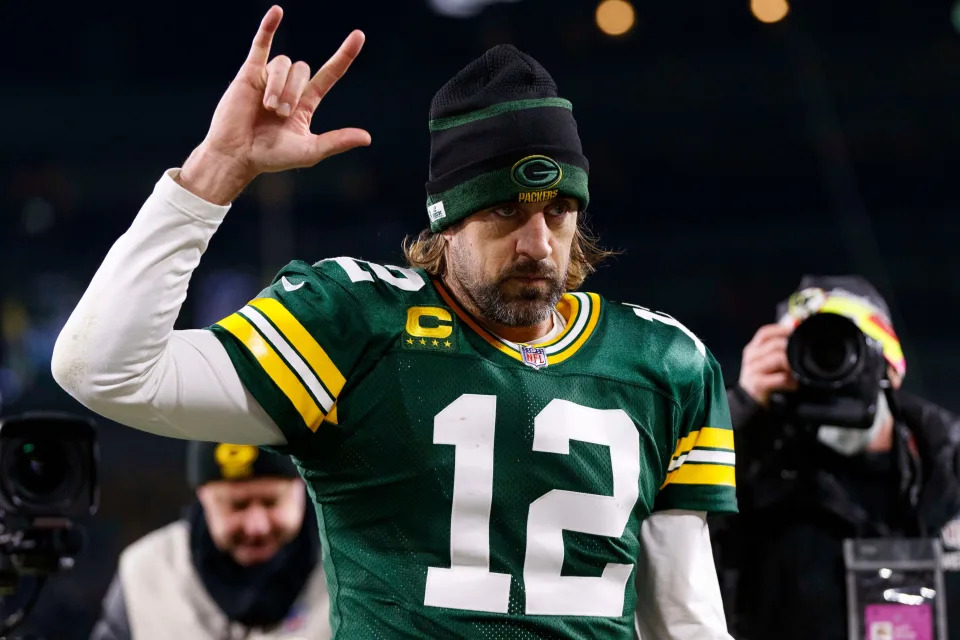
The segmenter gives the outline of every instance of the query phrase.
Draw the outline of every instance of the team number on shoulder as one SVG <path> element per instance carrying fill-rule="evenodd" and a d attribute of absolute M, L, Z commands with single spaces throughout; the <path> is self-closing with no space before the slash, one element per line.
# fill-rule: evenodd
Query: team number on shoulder
<path fill-rule="evenodd" d="M 421 289 L 426 283 L 423 277 L 412 269 L 391 265 L 382 265 L 362 260 L 346 257 L 336 257 L 321 262 L 336 262 L 344 271 L 353 283 L 366 282 L 372 282 L 376 279 L 391 285 L 399 289 L 412 292 Z"/>
<path fill-rule="evenodd" d="M 674 318 L 664 313 L 657 311 L 653 311 L 647 308 L 627 303 L 622 303 L 626 306 L 631 307 L 635 315 L 646 320 L 659 322 L 677 328 L 690 338 L 694 343 L 698 351 L 702 356 L 706 356 L 706 349 L 704 343 L 690 330 Z"/>

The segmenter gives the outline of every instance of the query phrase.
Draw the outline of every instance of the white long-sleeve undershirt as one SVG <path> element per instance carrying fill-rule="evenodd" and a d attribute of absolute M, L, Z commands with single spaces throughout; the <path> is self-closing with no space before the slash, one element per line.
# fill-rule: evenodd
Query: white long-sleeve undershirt
<path fill-rule="evenodd" d="M 174 330 L 174 324 L 186 297 L 190 278 L 229 207 L 214 205 L 199 198 L 173 181 L 173 168 L 164 173 L 128 230 L 113 245 L 57 339 L 52 358 L 52 372 L 56 381 L 80 403 L 103 416 L 129 426 L 163 436 L 256 445 L 285 443 L 282 432 L 243 386 L 222 344 L 207 330 Z"/>

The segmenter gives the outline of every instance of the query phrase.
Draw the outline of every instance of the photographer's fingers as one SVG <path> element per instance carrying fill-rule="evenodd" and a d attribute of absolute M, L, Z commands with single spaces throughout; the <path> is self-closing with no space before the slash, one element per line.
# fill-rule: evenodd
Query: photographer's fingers
<path fill-rule="evenodd" d="M 777 353 L 783 354 L 784 358 L 786 357 L 788 338 L 784 337 L 771 337 L 760 343 L 752 346 L 749 351 L 749 356 L 754 359 L 764 358 L 770 354 Z"/>
<path fill-rule="evenodd" d="M 759 328 L 748 345 L 759 345 L 771 339 L 778 338 L 787 338 L 793 331 L 793 327 L 786 326 L 779 324 L 768 324 Z"/>
<path fill-rule="evenodd" d="M 769 404 L 770 394 L 777 391 L 796 390 L 797 384 L 790 371 L 780 371 L 768 373 L 763 373 L 756 371 L 742 371 L 739 383 L 743 390 L 764 408 Z"/>
<path fill-rule="evenodd" d="M 797 387 L 797 382 L 789 372 L 779 372 L 757 376 L 756 387 L 762 390 L 765 397 L 764 403 L 769 399 L 770 394 L 777 391 L 795 391 Z"/>
<path fill-rule="evenodd" d="M 265 71 L 266 79 L 266 86 L 264 91 L 263 100 L 264 107 L 270 110 L 276 111 L 281 104 L 280 97 L 287 83 L 289 74 L 292 64 L 291 60 L 288 56 L 280 55 L 274 58 L 266 67 Z"/>
<path fill-rule="evenodd" d="M 768 374 L 778 372 L 789 372 L 790 368 L 785 351 L 772 351 L 761 356 L 753 358 L 747 365 L 750 369 L 758 374 Z"/>

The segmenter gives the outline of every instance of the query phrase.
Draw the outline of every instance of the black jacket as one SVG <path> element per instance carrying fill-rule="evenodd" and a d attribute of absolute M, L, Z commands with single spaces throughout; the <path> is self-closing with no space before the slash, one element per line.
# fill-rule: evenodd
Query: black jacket
<path fill-rule="evenodd" d="M 894 394 L 894 445 L 891 453 L 843 456 L 817 442 L 815 429 L 792 424 L 758 406 L 741 387 L 728 388 L 728 398 L 735 435 L 739 514 L 712 522 L 718 562 L 734 636 L 742 640 L 790 639 L 847 640 L 842 539 L 851 537 L 936 536 L 943 525 L 960 513 L 960 418 L 916 396 L 901 392 Z"/>

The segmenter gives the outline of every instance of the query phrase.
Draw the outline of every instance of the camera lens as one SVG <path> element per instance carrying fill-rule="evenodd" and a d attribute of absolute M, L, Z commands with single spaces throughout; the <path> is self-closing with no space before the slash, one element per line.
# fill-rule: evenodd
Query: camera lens
<path fill-rule="evenodd" d="M 99 496 L 96 436 L 92 420 L 53 412 L 33 412 L 0 420 L 0 513 L 17 518 L 66 518 L 89 515 L 95 512 Z"/>
<path fill-rule="evenodd" d="M 863 335 L 855 324 L 847 318 L 834 314 L 825 313 L 816 315 L 806 320 L 795 330 L 788 343 L 787 355 L 795 375 L 803 383 L 818 386 L 835 386 L 845 384 L 857 375 L 862 365 L 865 342 Z"/>
<path fill-rule="evenodd" d="M 24 493 L 36 497 L 44 497 L 55 493 L 66 480 L 69 465 L 66 453 L 60 443 L 39 441 L 24 441 L 16 450 L 13 462 L 13 469 L 16 480 Z"/>
<path fill-rule="evenodd" d="M 842 375 L 856 360 L 856 352 L 855 345 L 848 341 L 841 338 L 830 338 L 819 335 L 816 339 L 807 344 L 802 356 L 804 365 L 810 372 L 825 379 L 833 379 Z"/>
<path fill-rule="evenodd" d="M 79 452 L 70 446 L 70 442 L 52 438 L 21 437 L 11 439 L 8 445 L 3 447 L 3 454 L 0 458 L 0 486 L 6 498 L 16 509 L 33 514 L 56 513 L 76 498 L 76 494 L 83 486 L 83 470 Z"/>

